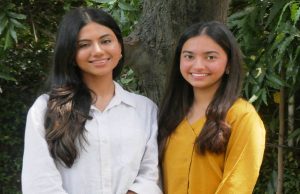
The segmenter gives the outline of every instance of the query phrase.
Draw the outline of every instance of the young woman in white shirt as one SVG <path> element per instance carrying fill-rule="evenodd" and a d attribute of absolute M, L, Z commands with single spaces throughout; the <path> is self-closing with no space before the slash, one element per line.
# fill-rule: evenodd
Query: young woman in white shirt
<path fill-rule="evenodd" d="M 111 16 L 102 10 L 89 8 L 77 8 L 67 13 L 60 24 L 57 36 L 49 92 L 38 97 L 28 112 L 26 126 L 22 176 L 22 190 L 24 194 L 31 193 L 68 194 L 123 194 L 127 193 L 160 194 L 159 181 L 157 144 L 156 137 L 157 133 L 156 106 L 152 101 L 145 97 L 125 91 L 114 79 L 121 72 L 124 56 L 124 47 L 121 32 L 118 26 Z"/>

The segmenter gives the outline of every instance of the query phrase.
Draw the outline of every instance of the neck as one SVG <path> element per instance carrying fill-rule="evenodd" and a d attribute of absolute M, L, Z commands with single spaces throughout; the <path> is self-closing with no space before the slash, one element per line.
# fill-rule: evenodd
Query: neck
<path fill-rule="evenodd" d="M 109 96 L 114 93 L 114 85 L 112 77 L 88 77 L 83 79 L 88 88 L 92 90 L 95 94 L 98 97 L 102 97 Z"/>
<path fill-rule="evenodd" d="M 187 116 L 188 119 L 190 123 L 194 123 L 196 121 L 200 118 L 204 117 L 206 113 L 207 108 L 211 102 L 213 98 L 217 88 L 215 89 L 216 88 L 201 89 L 195 88 L 193 89 L 194 95 L 194 100 L 192 105 Z"/>
<path fill-rule="evenodd" d="M 101 78 L 95 77 L 97 78 L 92 78 L 84 79 L 85 82 L 88 88 L 92 90 L 95 95 L 95 96 L 92 94 L 94 97 L 96 101 L 95 102 L 95 106 L 101 111 L 103 111 L 107 106 L 114 95 L 115 87 L 112 77 L 108 78 Z"/>
<path fill-rule="evenodd" d="M 194 94 L 194 100 L 193 104 L 203 107 L 207 108 L 207 107 L 212 100 L 216 91 L 217 90 L 201 90 L 195 89 L 193 90 Z"/>

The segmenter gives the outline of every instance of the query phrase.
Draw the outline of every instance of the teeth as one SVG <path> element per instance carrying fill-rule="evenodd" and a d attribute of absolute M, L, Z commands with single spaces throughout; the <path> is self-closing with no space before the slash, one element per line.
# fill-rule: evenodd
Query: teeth
<path fill-rule="evenodd" d="M 107 59 L 104 59 L 100 60 L 95 60 L 91 62 L 93 63 L 102 63 L 106 61 L 107 61 Z"/>
<path fill-rule="evenodd" d="M 192 76 L 199 77 L 203 77 L 208 76 L 208 74 L 200 73 L 192 73 Z"/>

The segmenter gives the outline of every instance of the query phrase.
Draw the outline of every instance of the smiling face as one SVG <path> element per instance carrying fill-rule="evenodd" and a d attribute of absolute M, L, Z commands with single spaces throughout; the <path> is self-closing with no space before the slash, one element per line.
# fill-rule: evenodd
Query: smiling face
<path fill-rule="evenodd" d="M 212 39 L 206 35 L 198 35 L 187 40 L 184 44 L 181 51 L 180 60 L 180 71 L 184 79 L 195 89 L 200 90 L 204 90 L 211 89 L 214 91 L 216 91 L 220 84 L 221 80 L 226 68 L 228 59 L 227 60 L 227 55 L 223 49 Z"/>
<path fill-rule="evenodd" d="M 80 31 L 78 35 L 77 45 L 76 62 L 82 72 L 83 78 L 87 79 L 95 77 L 100 78 L 112 78 L 113 69 L 116 67 L 121 57 L 121 47 L 119 42 L 113 31 L 109 28 L 103 25 L 93 22 L 91 22 L 84 26 Z"/>

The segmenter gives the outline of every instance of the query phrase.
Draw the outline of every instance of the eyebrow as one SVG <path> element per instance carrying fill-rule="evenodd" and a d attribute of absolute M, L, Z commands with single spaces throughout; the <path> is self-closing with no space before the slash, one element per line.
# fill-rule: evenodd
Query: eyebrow
<path fill-rule="evenodd" d="M 208 51 L 204 53 L 207 54 L 218 54 L 219 56 L 219 52 L 215 51 Z"/>
<path fill-rule="evenodd" d="M 193 54 L 193 52 L 191 51 L 183 50 L 182 53 Z"/>
<path fill-rule="evenodd" d="M 219 52 L 215 51 L 206 51 L 205 54 L 218 54 L 219 56 Z M 182 53 L 193 54 L 194 54 L 194 52 L 186 50 L 183 50 Z"/>
<path fill-rule="evenodd" d="M 113 35 L 109 34 L 105 34 L 101 36 L 100 35 L 99 39 L 102 39 Z M 76 42 L 89 41 L 89 39 L 88 39 L 80 39 Z"/>

